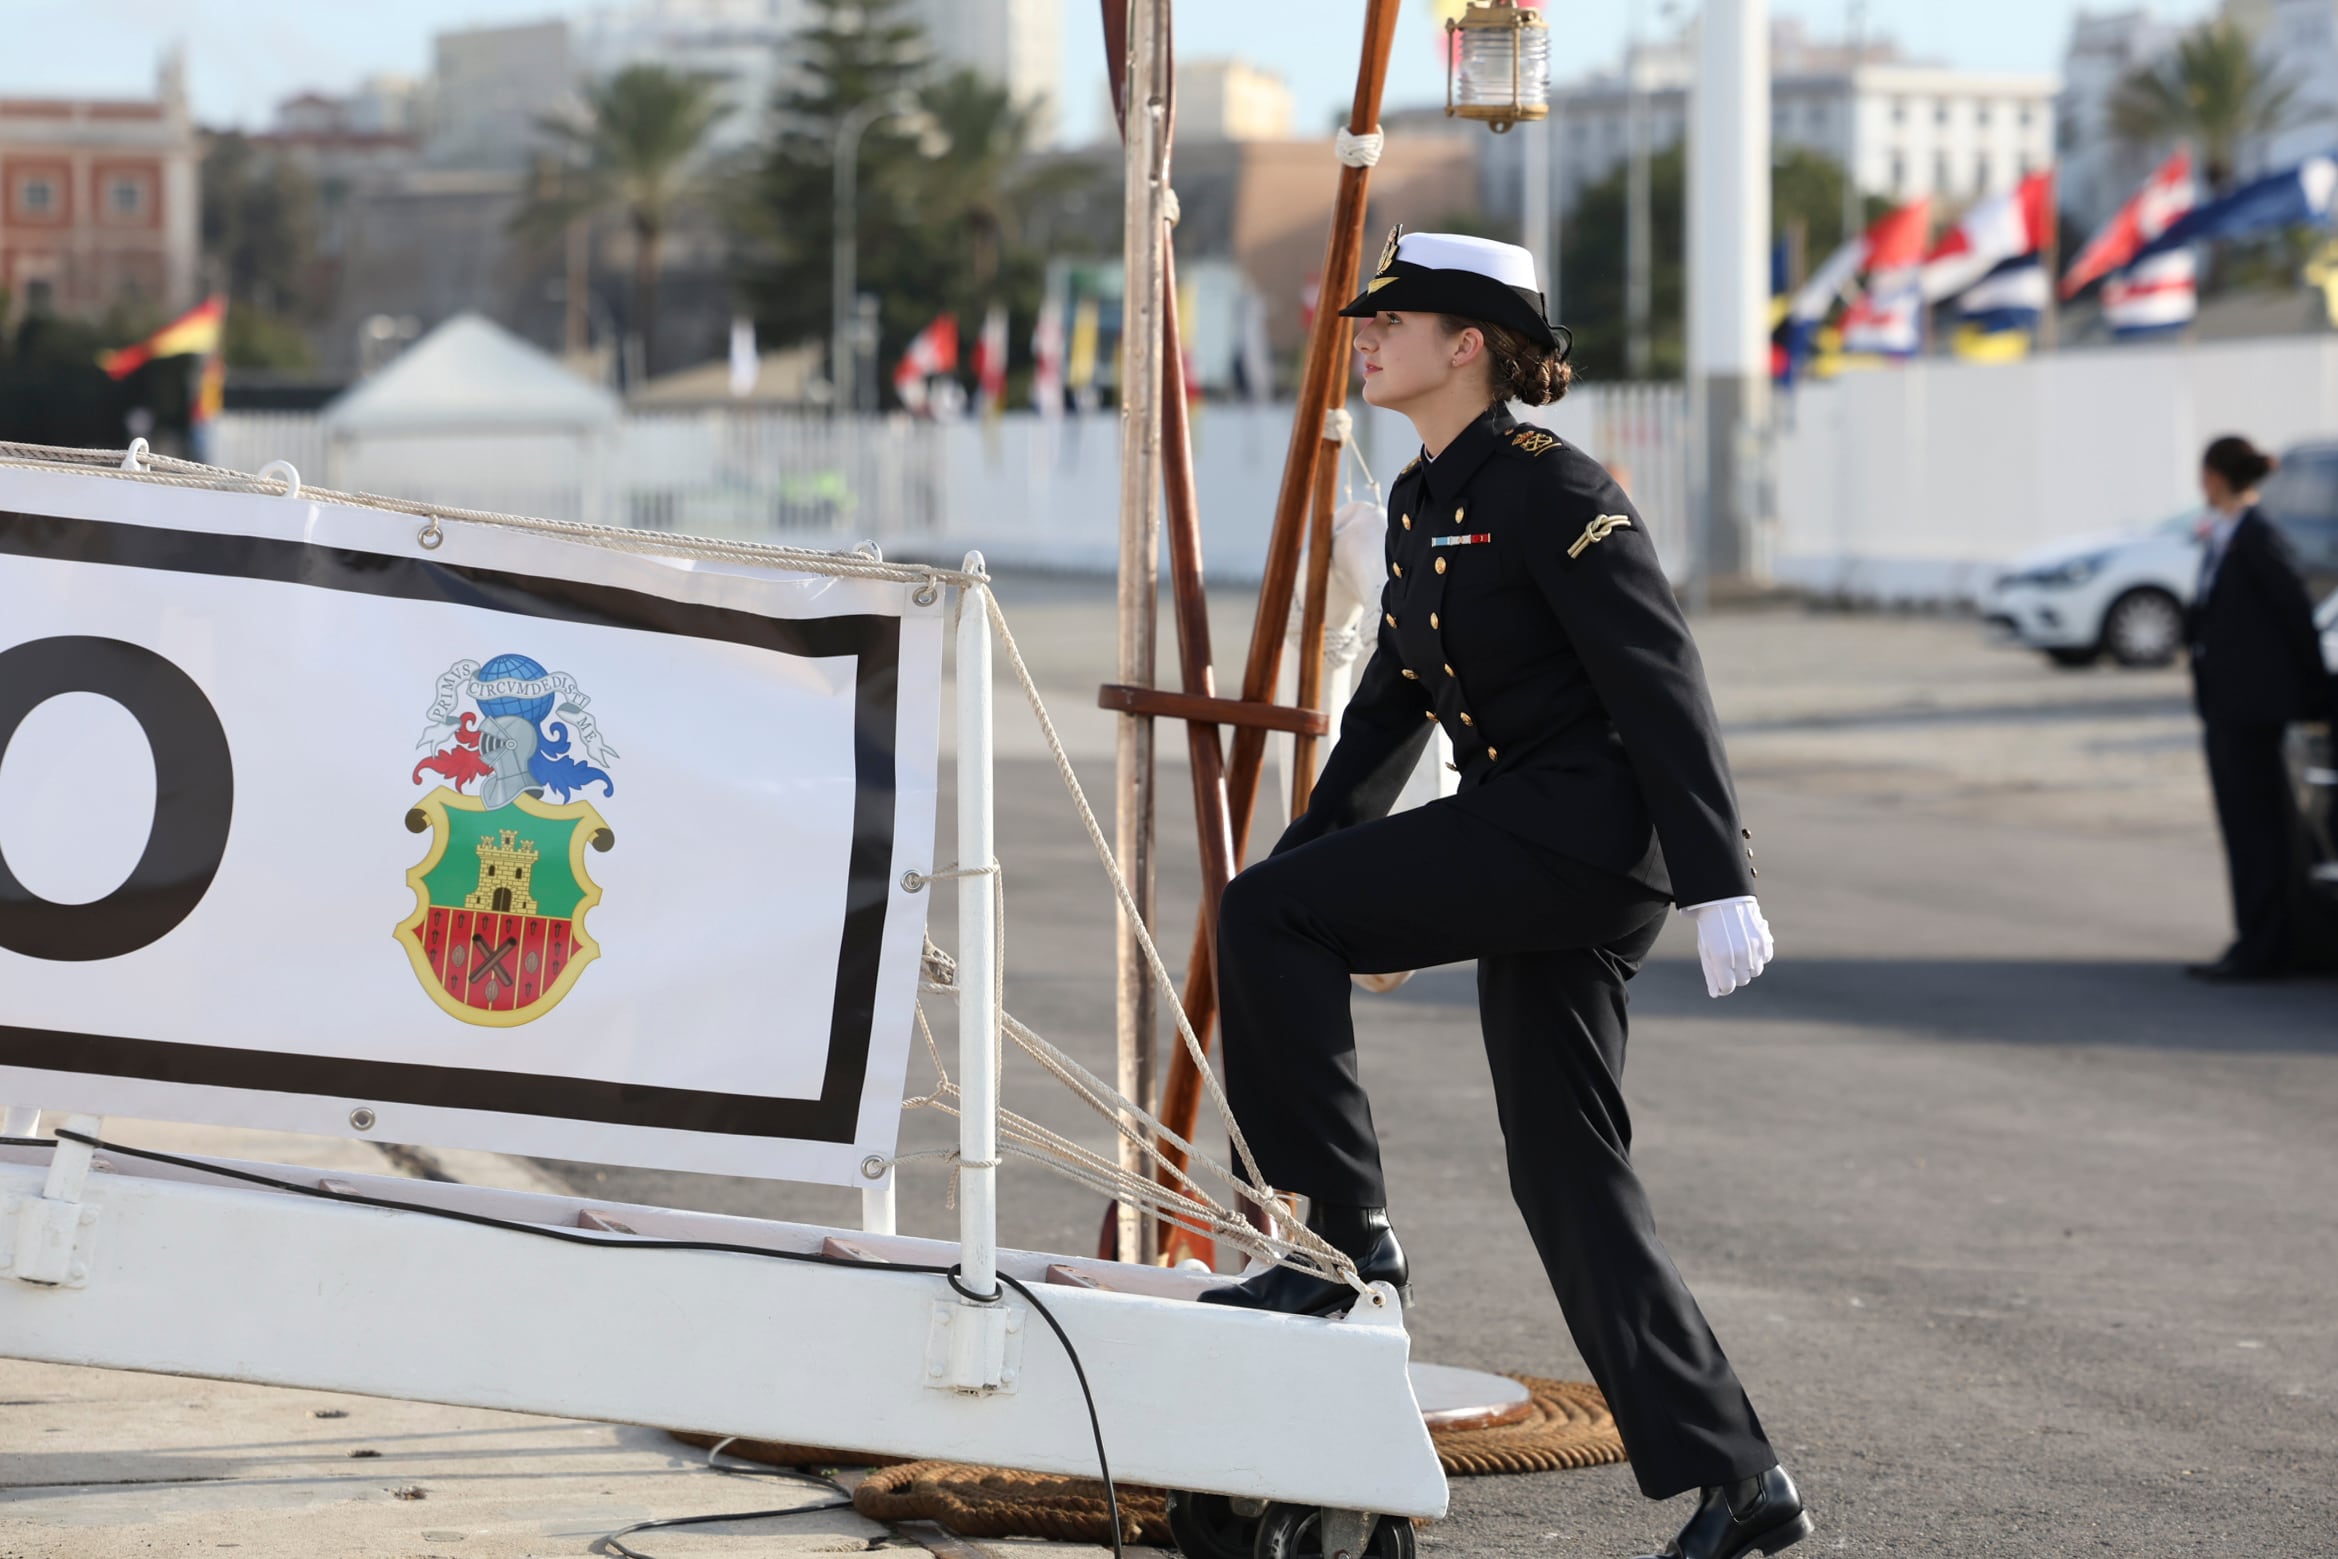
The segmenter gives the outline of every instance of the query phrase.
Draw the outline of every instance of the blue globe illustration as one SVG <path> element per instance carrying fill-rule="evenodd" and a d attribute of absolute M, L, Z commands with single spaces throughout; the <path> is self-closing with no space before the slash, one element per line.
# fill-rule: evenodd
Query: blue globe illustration
<path fill-rule="evenodd" d="M 536 698 L 485 697 L 478 700 L 481 715 L 489 719 L 510 715 L 522 716 L 540 727 L 554 706 L 554 697 L 548 693 Z M 492 658 L 481 666 L 476 679 L 482 685 L 504 680 L 536 681 L 546 677 L 545 667 L 528 657 L 514 654 L 503 654 Z"/>

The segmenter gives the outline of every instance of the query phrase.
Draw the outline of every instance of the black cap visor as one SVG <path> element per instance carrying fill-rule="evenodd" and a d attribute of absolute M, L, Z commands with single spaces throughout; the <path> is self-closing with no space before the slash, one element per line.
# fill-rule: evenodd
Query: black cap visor
<path fill-rule="evenodd" d="M 1550 324 L 1544 316 L 1542 294 L 1508 285 L 1476 271 L 1425 267 L 1399 261 L 1389 266 L 1339 313 L 1349 317 L 1370 317 L 1379 312 L 1430 312 L 1498 324 L 1517 331 L 1540 345 L 1565 351 L 1571 349 L 1572 333 Z"/>

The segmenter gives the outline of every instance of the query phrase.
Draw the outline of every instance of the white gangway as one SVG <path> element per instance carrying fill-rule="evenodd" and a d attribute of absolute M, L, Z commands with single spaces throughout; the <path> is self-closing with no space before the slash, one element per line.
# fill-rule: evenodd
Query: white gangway
<path fill-rule="evenodd" d="M 960 929 L 955 973 L 914 938 L 877 997 L 879 1019 L 902 1018 L 920 985 L 957 1004 L 957 1242 L 907 1238 L 891 1232 L 899 1065 L 888 1116 L 838 1151 L 864 1179 L 864 1227 L 855 1231 L 282 1165 L 169 1159 L 108 1145 L 104 1113 L 160 1115 L 126 1079 L 149 1040 L 77 1033 L 28 992 L 104 971 L 108 961 L 39 943 L 46 905 L 11 875 L 0 881 L 0 1356 L 288 1385 L 1094 1476 L 1101 1440 L 1115 1479 L 1254 1501 L 1322 1508 L 1326 1537 L 1353 1531 L 1355 1552 L 1373 1526 L 1354 1514 L 1441 1517 L 1447 1488 L 1408 1379 L 1408 1339 L 1391 1293 L 1365 1287 L 1342 1319 L 1292 1318 L 1193 1303 L 1218 1278 L 998 1247 L 999 881 L 993 847 L 993 644 L 1005 629 L 978 555 L 954 572 L 882 563 L 873 553 L 817 554 L 615 532 L 301 490 L 296 472 L 277 465 L 259 476 L 122 453 L 0 446 L 0 706 L 10 657 L 24 641 L 64 642 L 83 598 L 98 616 L 141 590 L 182 589 L 183 605 L 112 630 L 201 615 L 223 563 L 183 563 L 189 548 L 300 564 L 258 564 L 220 589 L 299 590 L 317 585 L 316 569 L 353 569 L 331 622 L 376 609 L 383 570 L 413 569 L 429 601 L 400 611 L 500 610 L 522 585 L 486 565 L 519 546 L 562 548 L 565 600 L 601 588 L 597 571 L 651 559 L 691 591 L 744 600 L 763 580 L 847 584 L 912 630 L 931 632 L 934 670 L 955 598 L 957 868 L 917 856 L 932 841 L 931 819 L 897 837 L 888 870 L 903 904 L 954 884 Z M 214 1108 L 229 1090 L 159 1081 L 172 1119 L 381 1136 L 365 1097 L 310 1097 L 303 1070 L 328 1063 L 285 1058 L 279 1091 Z M 421 1144 L 582 1155 L 522 1131 L 478 1133 L 460 1112 L 405 1111 L 449 1133 Z M 913 729 L 901 750 L 912 797 L 932 795 L 939 731 Z M 1252 1239 L 1264 1257 L 1326 1263 L 1326 1250 L 1299 1229 Z M 655 1135 L 661 1145 L 618 1161 L 697 1165 L 687 1130 Z M 1241 1221 L 1196 1190 L 1172 1205 L 1239 1231 Z M 206 622 L 201 641 L 229 661 L 236 621 Z M 0 707 L 0 762 L 27 713 Z M 54 1138 L 32 1139 L 35 1106 L 63 1125 Z M 1106 1175 L 1112 1153 L 1079 1155 L 1075 1168 Z M 229 852 L 269 831 L 228 831 Z M 1126 1109 L 1091 1077 L 1099 1108 Z M 199 1011 L 154 1020 L 202 1028 Z"/>

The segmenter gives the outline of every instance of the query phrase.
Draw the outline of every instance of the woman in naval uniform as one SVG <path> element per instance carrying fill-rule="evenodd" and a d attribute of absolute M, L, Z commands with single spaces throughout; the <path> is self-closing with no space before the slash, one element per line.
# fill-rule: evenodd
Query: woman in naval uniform
<path fill-rule="evenodd" d="M 1548 324 L 1528 251 L 1485 239 L 1396 231 L 1367 290 L 1351 303 L 1367 402 L 1406 414 L 1424 445 L 1391 490 L 1378 641 L 1304 815 L 1223 895 L 1218 960 L 1227 1084 L 1236 1116 L 1270 1184 L 1310 1198 L 1309 1225 L 1355 1261 L 1366 1281 L 1389 1281 L 1410 1298 L 1348 1014 L 1351 976 L 1476 960 L 1481 1018 L 1514 1190 L 1579 1349 L 1611 1406 L 1642 1490 L 1653 1499 L 1701 1489 L 1698 1509 L 1665 1554 L 1700 1559 L 1775 1552 L 1809 1534 L 1811 1523 L 1721 1349 L 1662 1246 L 1629 1158 L 1630 1126 L 1620 1086 L 1626 1039 L 1626 983 L 1652 947 L 1673 902 L 1695 921 L 1709 993 L 1719 997 L 1759 975 L 1773 949 L 1700 661 L 1646 529 L 1600 464 L 1505 409 L 1558 400 L 1570 381 L 1565 333 Z M 1213 1302 L 1299 1313 L 1338 1314 L 1353 1296 L 1346 1286 L 1277 1266 L 1207 1296 Z M 1451 737 L 1459 792 L 1393 816 L 1386 814 L 1436 726 Z"/>

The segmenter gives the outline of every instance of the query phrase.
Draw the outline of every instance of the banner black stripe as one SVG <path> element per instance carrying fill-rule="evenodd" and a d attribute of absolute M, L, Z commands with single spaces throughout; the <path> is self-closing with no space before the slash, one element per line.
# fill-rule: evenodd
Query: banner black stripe
<path fill-rule="evenodd" d="M 159 1082 L 398 1104 L 486 1111 L 678 1130 L 834 1142 L 851 1141 L 857 1097 L 847 1101 L 839 1133 L 825 1099 L 783 1099 L 576 1078 L 548 1078 L 528 1073 L 262 1051 L 0 1025 L 0 1065 Z M 558 1108 L 548 1108 L 547 1094 L 558 1094 Z"/>

